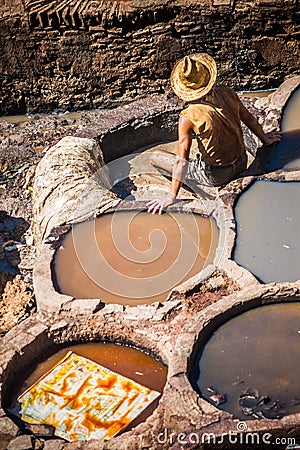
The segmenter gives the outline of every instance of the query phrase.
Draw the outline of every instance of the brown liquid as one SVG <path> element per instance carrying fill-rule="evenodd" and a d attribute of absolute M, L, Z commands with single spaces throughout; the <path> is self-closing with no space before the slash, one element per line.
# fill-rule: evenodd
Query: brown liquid
<path fill-rule="evenodd" d="M 299 363 L 300 345 L 300 302 L 269 305 L 254 309 L 238 316 L 227 322 L 216 331 L 208 342 L 194 367 L 192 376 L 194 380 L 196 389 L 202 393 L 203 397 L 209 400 L 210 394 L 206 388 L 213 386 L 219 393 L 226 394 L 226 402 L 218 407 L 230 412 L 237 418 L 245 420 L 253 417 L 244 415 L 239 406 L 239 396 L 247 388 L 257 389 L 260 396 L 269 396 L 271 401 L 289 402 L 299 398 L 300 386 L 300 367 Z M 286 408 L 286 414 L 300 412 L 300 405 Z"/>
<path fill-rule="evenodd" d="M 214 220 L 191 214 L 175 214 L 152 215 L 145 212 L 130 211 L 104 215 L 93 221 L 78 224 L 66 236 L 55 257 L 55 273 L 60 292 L 78 298 L 99 298 L 106 303 L 118 303 L 128 305 L 147 304 L 165 300 L 171 289 L 199 272 L 209 263 L 213 261 L 218 240 L 218 231 Z"/>
<path fill-rule="evenodd" d="M 34 120 L 33 118 L 26 115 L 9 115 L 7 116 L 0 116 L 0 123 L 3 122 L 5 122 L 20 125 L 24 123 L 31 122 Z"/>
<path fill-rule="evenodd" d="M 32 385 L 43 375 L 50 370 L 70 351 L 87 358 L 101 365 L 142 385 L 162 393 L 166 381 L 167 373 L 167 369 L 162 363 L 143 352 L 134 348 L 110 343 L 88 343 L 69 346 L 62 349 L 57 352 L 44 361 L 38 364 L 25 381 L 23 385 L 19 390 L 19 394 Z M 158 404 L 159 398 L 143 411 L 141 415 L 130 424 L 130 428 L 145 420 L 154 410 Z"/>
<path fill-rule="evenodd" d="M 26 380 L 25 385 L 28 387 L 35 383 L 39 378 L 53 367 L 62 358 L 70 351 L 87 358 L 115 372 L 133 380 L 151 389 L 162 392 L 164 386 L 166 381 L 167 371 L 166 367 L 160 362 L 143 352 L 134 348 L 122 345 L 107 343 L 88 343 L 86 344 L 79 344 L 66 347 L 62 349 L 39 364 Z"/>
<path fill-rule="evenodd" d="M 262 91 L 243 91 L 240 95 L 244 96 L 245 97 L 257 97 L 261 98 L 266 97 L 272 93 L 273 91 L 274 93 L 274 89 L 270 89 L 272 90 Z"/>
<path fill-rule="evenodd" d="M 293 282 L 300 279 L 299 263 L 300 259 L 300 205 L 299 201 L 300 187 L 300 182 L 280 182 L 256 181 L 238 200 L 235 210 L 235 216 L 237 223 L 237 235 L 234 259 L 237 263 L 246 268 L 264 283 L 289 281 Z"/>
<path fill-rule="evenodd" d="M 32 116 L 24 115 L 14 115 L 0 116 L 0 123 L 10 123 L 15 124 L 20 126 L 23 124 L 30 122 L 34 122 L 40 119 L 80 119 L 83 113 L 79 112 L 65 112 L 67 113 L 53 114 L 48 114 L 44 113 L 38 114 L 36 118 Z"/>

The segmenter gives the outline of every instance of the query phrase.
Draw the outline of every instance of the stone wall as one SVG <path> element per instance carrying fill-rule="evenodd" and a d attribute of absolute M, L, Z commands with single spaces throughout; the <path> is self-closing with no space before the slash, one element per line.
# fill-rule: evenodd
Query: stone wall
<path fill-rule="evenodd" d="M 299 13 L 297 0 L 196 0 L 121 0 L 117 1 L 101 0 L 4 0 L 0 7 L 0 42 L 2 53 L 0 65 L 0 114 L 42 111 L 88 109 L 116 104 L 154 93 L 170 92 L 169 77 L 174 62 L 188 52 L 208 52 L 216 58 L 219 69 L 219 81 L 228 83 L 238 90 L 275 88 L 287 77 L 297 74 L 299 58 Z"/>

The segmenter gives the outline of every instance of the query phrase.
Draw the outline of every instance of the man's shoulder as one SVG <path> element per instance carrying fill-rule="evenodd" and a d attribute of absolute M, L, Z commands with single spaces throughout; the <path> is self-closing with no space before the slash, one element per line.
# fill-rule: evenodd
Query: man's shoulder
<path fill-rule="evenodd" d="M 193 122 L 195 121 L 195 118 L 199 117 L 199 113 L 203 112 L 203 104 L 201 103 L 192 103 L 188 105 L 180 112 L 180 116 L 183 116 Z"/>

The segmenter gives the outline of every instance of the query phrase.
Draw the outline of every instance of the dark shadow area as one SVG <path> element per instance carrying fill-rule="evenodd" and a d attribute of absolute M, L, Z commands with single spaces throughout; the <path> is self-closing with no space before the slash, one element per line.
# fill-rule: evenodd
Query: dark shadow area
<path fill-rule="evenodd" d="M 280 142 L 276 145 L 274 150 L 270 157 L 267 161 L 266 166 L 269 171 L 274 171 L 280 169 L 289 169 L 300 170 L 300 129 L 297 130 L 293 130 L 282 133 L 282 138 Z"/>
<path fill-rule="evenodd" d="M 246 170 L 241 173 L 237 178 L 240 178 L 250 176 L 256 176 L 268 173 L 270 171 L 268 168 L 268 162 L 272 156 L 275 148 L 275 144 L 270 146 L 266 146 L 258 147 L 254 155 L 254 159 Z"/>
<path fill-rule="evenodd" d="M 132 180 L 128 177 L 116 183 L 115 184 L 111 190 L 114 193 L 121 199 L 124 200 L 135 200 L 134 194 L 132 193 L 138 189 L 136 187 Z"/>
<path fill-rule="evenodd" d="M 100 137 L 100 145 L 103 152 L 104 160 L 106 164 L 118 158 L 120 158 L 133 153 L 138 150 L 155 144 L 159 142 L 169 142 L 177 139 L 177 112 L 173 114 L 167 113 L 160 114 L 151 118 L 151 124 L 148 118 L 141 119 L 127 125 L 120 129 L 111 130 Z M 163 123 L 165 127 L 161 127 Z"/>
<path fill-rule="evenodd" d="M 30 226 L 28 222 L 25 219 L 17 217 L 9 216 L 6 211 L 2 210 L 0 212 L 0 272 L 4 272 L 13 275 L 15 275 L 19 273 L 18 265 L 20 262 L 19 250 L 16 244 L 20 244 L 22 240 L 22 236 Z"/>
<path fill-rule="evenodd" d="M 296 170 L 300 169 L 300 130 L 295 130 L 282 133 L 282 140 L 277 144 L 266 146 L 258 147 L 254 159 L 247 169 L 237 177 L 240 178 L 250 176 L 258 176 L 282 169 L 287 169 Z"/>

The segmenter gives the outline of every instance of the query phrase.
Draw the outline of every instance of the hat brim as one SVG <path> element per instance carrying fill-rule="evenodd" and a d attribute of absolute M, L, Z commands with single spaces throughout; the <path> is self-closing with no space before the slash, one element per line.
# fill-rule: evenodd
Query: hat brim
<path fill-rule="evenodd" d="M 203 97 L 210 91 L 214 84 L 216 80 L 217 74 L 217 68 L 215 60 L 210 55 L 203 53 L 196 53 L 189 56 L 203 64 L 208 69 L 209 75 L 209 79 L 206 85 L 195 89 L 185 86 L 182 82 L 180 78 L 180 74 L 184 63 L 184 59 L 178 61 L 175 65 L 170 76 L 171 86 L 173 90 L 178 97 L 184 101 L 191 101 L 199 99 Z"/>

